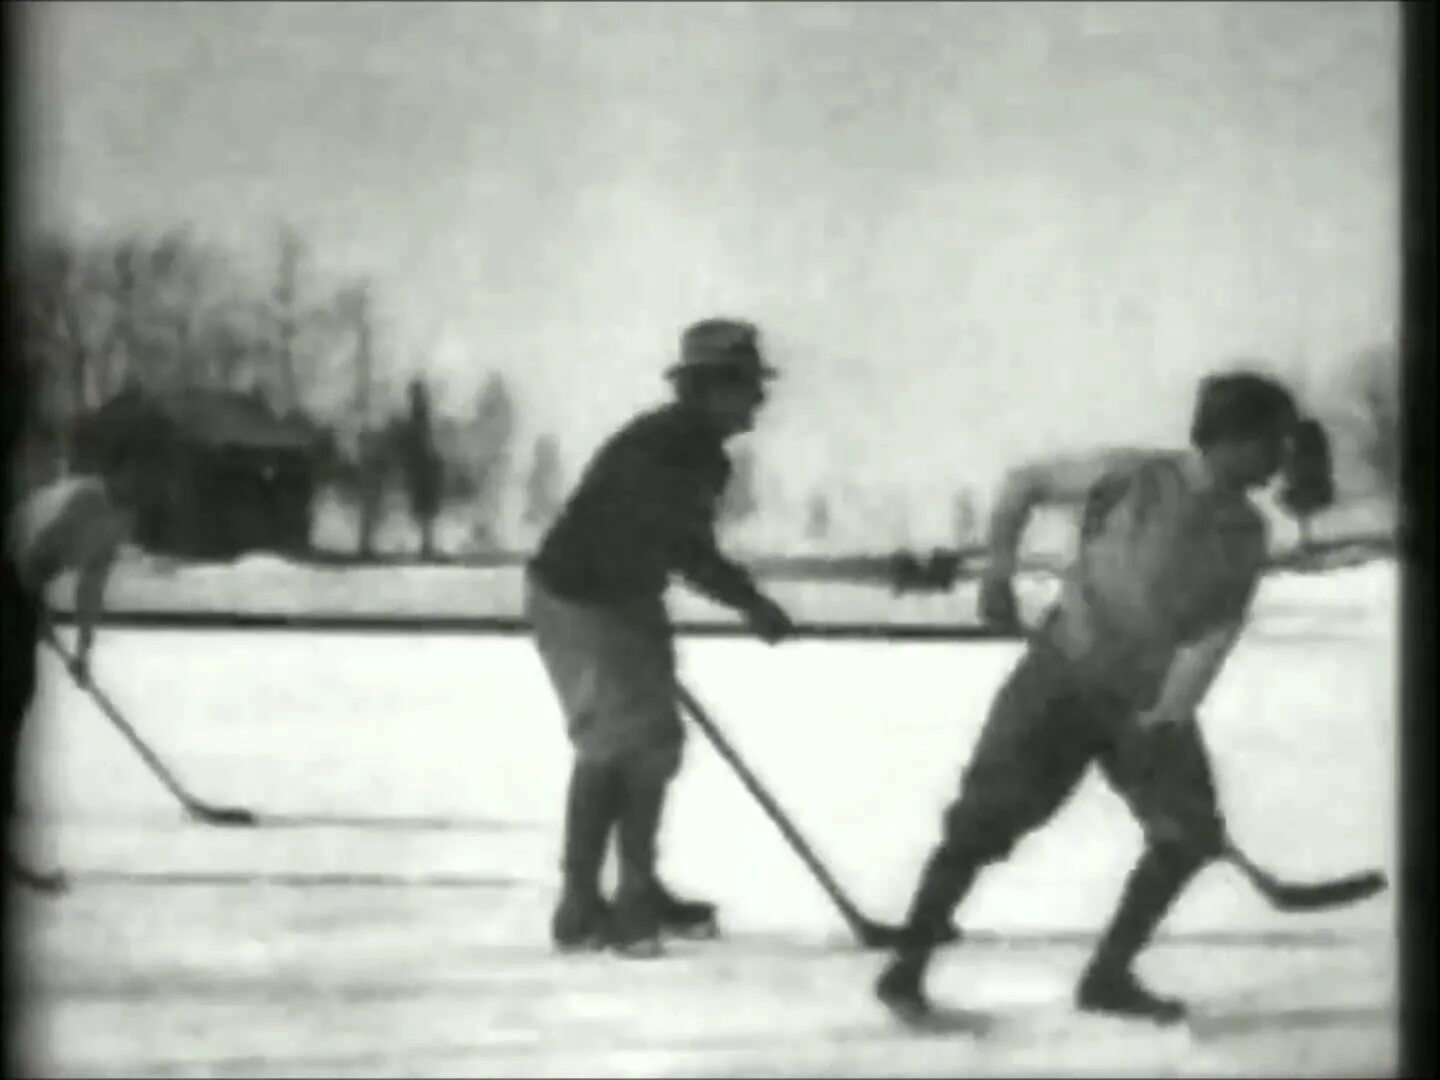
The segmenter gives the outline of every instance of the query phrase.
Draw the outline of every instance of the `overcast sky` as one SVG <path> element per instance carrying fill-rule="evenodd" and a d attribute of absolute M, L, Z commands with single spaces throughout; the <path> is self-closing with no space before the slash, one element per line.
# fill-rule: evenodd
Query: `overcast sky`
<path fill-rule="evenodd" d="M 791 487 L 856 475 L 936 493 L 1034 452 L 1108 441 L 1179 441 L 1197 374 L 1242 353 L 1328 372 L 1360 346 L 1395 338 L 1398 289 L 1398 5 L 1383 3 L 743 4 L 65 3 L 32 8 L 26 155 L 39 224 L 89 236 L 184 223 L 249 258 L 270 258 L 278 220 L 299 225 L 329 273 L 372 277 L 388 350 L 407 367 L 424 360 L 458 408 L 495 366 L 514 377 L 528 428 L 556 430 L 571 465 L 629 413 L 658 399 L 679 327 L 695 317 L 729 312 L 757 319 L 784 374 L 756 446 L 763 462 L 786 463 Z"/>

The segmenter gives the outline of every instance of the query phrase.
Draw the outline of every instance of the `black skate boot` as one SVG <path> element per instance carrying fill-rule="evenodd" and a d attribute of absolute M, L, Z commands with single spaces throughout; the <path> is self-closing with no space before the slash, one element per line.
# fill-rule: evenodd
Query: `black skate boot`
<path fill-rule="evenodd" d="M 619 814 L 618 837 L 620 885 L 611 923 L 611 947 L 621 955 L 633 958 L 650 958 L 664 954 L 661 936 L 664 911 L 662 890 L 656 877 L 657 841 L 668 775 L 650 773 L 642 764 L 632 763 L 622 776 L 623 797 Z"/>
<path fill-rule="evenodd" d="M 573 768 L 567 799 L 564 846 L 562 894 L 552 918 L 551 929 L 552 939 L 558 951 L 571 952 L 603 948 L 607 939 L 612 912 L 600 894 L 599 880 L 610 832 L 617 816 L 619 796 L 619 779 L 612 767 L 577 760 Z"/>
<path fill-rule="evenodd" d="M 610 917 L 606 944 L 621 956 L 633 959 L 648 959 L 665 955 L 661 935 L 662 927 L 657 899 L 651 888 L 622 887 Z"/>
<path fill-rule="evenodd" d="M 1157 996 L 1144 987 L 1129 969 L 1106 969 L 1092 967 L 1086 971 L 1077 989 L 1076 1002 L 1080 1011 L 1132 1019 L 1147 1019 L 1162 1025 L 1179 1023 L 1187 1017 L 1186 1008 L 1180 1000 Z"/>
<path fill-rule="evenodd" d="M 1156 996 L 1141 985 L 1132 972 L 1132 964 L 1181 892 L 1205 861 L 1174 845 L 1148 846 L 1126 882 L 1120 903 L 1077 987 L 1076 1006 L 1083 1011 L 1171 1024 L 1184 1020 L 1187 1011 L 1181 1001 Z"/>
<path fill-rule="evenodd" d="M 552 937 L 556 950 L 563 953 L 594 951 L 604 948 L 608 941 L 612 915 L 611 907 L 600 896 L 593 894 L 587 896 L 566 889 L 552 917 L 551 928 Z"/>
<path fill-rule="evenodd" d="M 661 928 L 664 933 L 679 938 L 694 940 L 704 940 L 718 937 L 718 912 L 715 904 L 711 902 L 677 897 L 662 883 L 657 880 L 656 885 L 657 912 Z"/>
<path fill-rule="evenodd" d="M 942 845 L 928 859 L 899 936 L 895 954 L 875 985 L 876 996 L 898 1019 L 907 1024 L 922 1024 L 933 1016 L 934 1010 L 923 990 L 923 977 L 935 948 L 962 937 L 952 920 L 953 912 L 972 885 L 978 873 L 979 861 Z"/>
<path fill-rule="evenodd" d="M 923 988 L 923 977 L 932 952 L 928 945 L 906 945 L 895 954 L 882 972 L 874 987 L 877 999 L 901 1022 L 913 1026 L 921 1026 L 933 1016 L 934 1009 Z"/>

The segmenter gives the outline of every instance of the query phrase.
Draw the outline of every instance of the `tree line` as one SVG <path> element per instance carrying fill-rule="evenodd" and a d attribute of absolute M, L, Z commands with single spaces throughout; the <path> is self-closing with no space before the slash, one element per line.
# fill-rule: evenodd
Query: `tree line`
<path fill-rule="evenodd" d="M 263 401 L 272 414 L 313 424 L 321 478 L 355 511 L 357 551 L 369 556 L 388 501 L 399 496 L 416 526 L 421 554 L 436 553 L 436 525 L 448 505 L 464 504 L 475 549 L 507 548 L 507 495 L 519 494 L 518 524 L 537 532 L 559 511 L 566 485 L 557 439 L 543 431 L 522 449 L 517 401 L 502 371 L 490 374 L 467 412 L 440 415 L 425 377 L 396 378 L 403 369 L 384 341 L 374 293 L 368 281 L 324 281 L 309 246 L 294 228 L 277 228 L 266 271 L 246 275 L 227 253 L 184 230 L 84 243 L 54 235 L 26 245 L 11 268 L 17 323 L 13 337 L 34 391 L 20 457 L 21 484 L 65 471 L 74 457 L 73 422 L 130 386 L 161 395 L 199 386 L 248 394 Z M 1397 498 L 1401 479 L 1399 359 L 1394 347 L 1375 346 L 1354 356 L 1325 414 L 1351 488 Z M 741 447 L 719 512 L 722 527 L 738 526 L 764 513 L 753 452 Z M 1334 496 L 1321 469 L 1281 495 L 1308 538 L 1311 518 Z M 817 489 L 805 497 L 799 527 L 807 541 L 821 546 L 836 533 L 836 495 Z M 961 485 L 954 492 L 951 514 L 956 547 L 974 544 L 984 527 L 980 502 L 973 488 Z"/>
<path fill-rule="evenodd" d="M 356 549 L 370 555 L 387 495 L 402 492 L 426 555 L 434 553 L 434 523 L 448 503 L 464 500 L 478 546 L 501 545 L 502 489 L 524 468 L 521 520 L 541 527 L 558 509 L 563 481 L 556 439 L 541 432 L 522 461 L 516 401 L 502 372 L 492 373 L 467 416 L 437 416 L 428 380 L 417 375 L 398 387 L 393 375 L 401 368 L 382 343 L 373 290 L 367 281 L 324 282 L 307 243 L 294 228 L 280 227 L 266 273 L 246 275 L 226 252 L 183 229 L 83 243 L 54 234 L 29 242 L 12 262 L 10 283 L 17 321 L 12 339 L 32 389 L 16 460 L 11 464 L 21 491 L 72 469 L 76 421 L 127 389 L 163 396 L 198 388 L 243 394 L 262 402 L 271 416 L 313 427 L 318 477 L 356 511 Z"/>

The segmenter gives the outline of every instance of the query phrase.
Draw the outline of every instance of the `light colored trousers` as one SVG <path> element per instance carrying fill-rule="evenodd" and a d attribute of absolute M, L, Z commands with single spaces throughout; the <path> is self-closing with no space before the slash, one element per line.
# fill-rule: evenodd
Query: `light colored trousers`
<path fill-rule="evenodd" d="M 554 596 L 528 572 L 526 576 L 525 609 L 540 657 L 558 697 L 576 755 L 581 761 L 638 767 L 652 776 L 671 776 L 678 770 L 685 735 L 676 706 L 674 636 L 661 598 L 614 604 L 583 603 Z"/>

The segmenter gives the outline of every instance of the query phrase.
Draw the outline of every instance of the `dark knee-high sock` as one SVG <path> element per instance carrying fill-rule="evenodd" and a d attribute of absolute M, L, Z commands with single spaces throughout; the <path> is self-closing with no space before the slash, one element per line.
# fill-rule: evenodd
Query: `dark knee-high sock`
<path fill-rule="evenodd" d="M 1174 846 L 1148 846 L 1127 879 L 1117 909 L 1102 936 L 1087 970 L 1091 972 L 1111 973 L 1127 971 L 1185 888 L 1204 864 L 1204 860 Z"/>
<path fill-rule="evenodd" d="M 654 894 L 657 880 L 658 837 L 669 777 L 655 774 L 647 770 L 638 768 L 626 771 L 623 782 L 623 804 L 619 815 L 618 844 L 620 867 L 620 891 L 623 896 L 636 897 Z"/>
<path fill-rule="evenodd" d="M 911 903 L 892 965 L 894 974 L 919 979 L 938 943 L 946 936 L 954 910 L 971 888 L 983 864 L 982 860 L 969 853 L 941 846 L 927 861 Z"/>
<path fill-rule="evenodd" d="M 610 835 L 619 813 L 621 790 L 619 773 L 612 765 L 577 759 L 573 765 L 567 796 L 562 864 L 566 891 L 576 899 L 588 902 L 599 899 L 600 879 Z"/>

